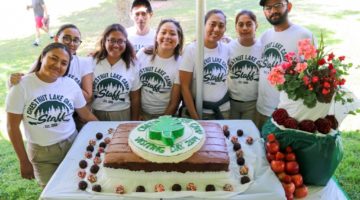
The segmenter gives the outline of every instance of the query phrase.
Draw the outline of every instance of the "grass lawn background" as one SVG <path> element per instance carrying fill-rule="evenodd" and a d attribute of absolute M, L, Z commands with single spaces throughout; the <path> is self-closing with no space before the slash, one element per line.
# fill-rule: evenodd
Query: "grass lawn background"
<path fill-rule="evenodd" d="M 38 56 L 42 48 L 37 48 L 31 46 L 34 39 L 32 24 L 33 26 L 32 12 L 23 14 L 26 18 L 22 19 L 24 28 L 18 28 L 19 24 L 9 24 L 6 30 L 0 32 L 0 124 L 2 137 L 0 133 L 0 199 L 37 199 L 42 191 L 34 181 L 29 181 L 20 178 L 17 158 L 10 143 L 6 138 L 4 106 L 6 94 L 6 81 L 10 73 L 21 71 L 25 72 Z M 360 33 L 360 7 L 355 5 L 356 0 L 349 0 L 343 3 L 333 0 L 320 0 L 316 1 L 304 0 L 296 0 L 290 16 L 291 21 L 306 27 L 319 36 L 321 32 L 325 35 L 325 43 L 341 55 L 346 55 L 349 60 L 355 64 L 359 64 L 360 42 L 354 35 Z M 83 42 L 79 49 L 79 55 L 85 55 L 94 48 L 95 43 L 104 28 L 111 23 L 118 22 L 115 0 L 81 0 L 77 1 L 65 0 L 60 1 L 52 0 L 46 0 L 51 14 L 51 27 L 54 33 L 62 23 L 75 23 L 82 32 Z M 354 121 L 345 120 L 341 128 L 345 152 L 345 156 L 335 175 L 343 189 L 348 193 L 350 199 L 360 199 L 360 165 L 358 159 L 360 155 L 360 146 L 359 123 L 354 123 L 359 118 L 353 118 Z M 180 21 L 185 33 L 186 43 L 194 39 L 195 0 L 168 0 L 166 1 L 152 1 L 155 14 L 151 22 L 155 28 L 160 19 L 170 17 Z M 218 8 L 223 10 L 227 15 L 227 35 L 233 38 L 235 37 L 234 26 L 234 16 L 240 9 L 250 9 L 257 15 L 259 23 L 258 36 L 266 29 L 270 27 L 263 16 L 262 9 L 258 5 L 258 1 L 252 0 L 244 0 L 240 1 L 226 0 L 207 0 L 207 9 Z M 5 14 L 10 12 L 18 13 L 25 12 L 25 4 L 19 0 L 15 0 L 0 9 L 1 20 L 6 20 L 5 24 L 14 19 L 7 20 L 10 16 Z M 350 89 L 359 96 L 359 74 L 358 70 L 353 69 L 348 81 Z M 43 48 L 50 41 L 46 34 L 42 34 L 41 39 Z M 6 8 L 10 5 L 11 9 Z"/>

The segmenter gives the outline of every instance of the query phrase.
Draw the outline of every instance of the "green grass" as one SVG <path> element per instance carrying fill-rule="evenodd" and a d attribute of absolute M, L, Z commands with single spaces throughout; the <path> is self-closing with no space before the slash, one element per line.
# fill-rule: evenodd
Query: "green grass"
<path fill-rule="evenodd" d="M 85 55 L 93 49 L 98 37 L 107 24 L 118 22 L 115 0 L 105 0 L 101 5 L 81 11 L 70 13 L 59 18 L 60 23 L 74 23 L 79 27 L 82 33 L 83 41 L 78 53 L 81 55 Z M 25 180 L 20 178 L 18 161 L 11 144 L 6 140 L 2 138 L 0 132 L 0 200 L 6 199 L 36 199 L 39 197 L 41 190 L 34 181 Z M 7 91 L 6 82 L 10 73 L 22 71 L 26 72 L 39 54 L 42 48 L 32 48 L 33 35 L 28 37 L 6 40 L 0 40 L 0 110 L 4 110 L 4 103 Z M 355 132 L 344 132 L 342 135 L 345 153 L 342 161 L 335 174 L 341 186 L 351 199 L 360 200 L 360 168 L 358 160 L 360 156 L 360 131 Z M 320 21 L 315 19 L 304 22 L 300 20 L 308 13 L 325 16 L 330 20 L 342 19 L 353 15 L 360 23 L 359 11 L 342 10 L 340 9 L 330 14 L 327 11 L 326 6 L 322 7 L 312 5 L 310 0 L 293 1 L 294 6 L 293 13 L 300 13 L 300 17 L 294 18 L 294 22 L 302 25 L 308 28 L 319 38 L 320 34 L 323 33 L 326 44 L 330 46 L 341 43 L 344 36 L 337 36 L 334 27 L 325 27 Z M 156 8 L 152 22 L 152 26 L 155 27 L 160 19 L 169 17 L 174 18 L 180 21 L 185 33 L 185 39 L 187 43 L 194 39 L 195 25 L 195 0 L 169 0 L 163 2 L 167 4 L 165 7 Z M 227 14 L 227 35 L 234 38 L 235 37 L 234 24 L 234 18 L 236 13 L 242 9 L 248 9 L 254 11 L 258 18 L 259 27 L 257 33 L 258 37 L 265 30 L 271 27 L 263 15 L 262 9 L 258 5 L 258 1 L 250 0 L 237 1 L 229 0 L 217 1 L 219 0 L 207 0 L 207 9 L 220 8 Z M 50 41 L 45 34 L 42 34 L 43 47 Z M 5 119 L 0 119 L 0 123 L 4 123 Z M 52 27 L 54 31 L 59 27 Z M 293 19 L 292 15 L 290 12 L 290 19 Z"/>

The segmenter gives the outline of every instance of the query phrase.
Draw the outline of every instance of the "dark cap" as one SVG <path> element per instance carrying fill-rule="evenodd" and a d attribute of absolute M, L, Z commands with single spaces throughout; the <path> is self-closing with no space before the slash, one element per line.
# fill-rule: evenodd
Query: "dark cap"
<path fill-rule="evenodd" d="M 266 2 L 266 0 L 260 0 L 259 4 L 260 6 L 264 6 Z M 288 2 L 288 0 L 285 1 Z"/>

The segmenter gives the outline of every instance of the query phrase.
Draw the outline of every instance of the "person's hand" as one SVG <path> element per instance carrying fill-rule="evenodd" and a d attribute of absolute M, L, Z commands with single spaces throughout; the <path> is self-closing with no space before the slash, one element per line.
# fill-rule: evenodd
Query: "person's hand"
<path fill-rule="evenodd" d="M 15 85 L 17 85 L 21 80 L 21 78 L 25 75 L 22 73 L 15 73 L 11 74 L 9 79 L 8 82 L 8 87 L 10 88 Z"/>
<path fill-rule="evenodd" d="M 27 161 L 21 162 L 20 163 L 20 167 L 21 177 L 25 179 L 32 179 L 36 178 L 34 176 L 34 172 L 33 167 L 30 161 L 28 159 Z"/>

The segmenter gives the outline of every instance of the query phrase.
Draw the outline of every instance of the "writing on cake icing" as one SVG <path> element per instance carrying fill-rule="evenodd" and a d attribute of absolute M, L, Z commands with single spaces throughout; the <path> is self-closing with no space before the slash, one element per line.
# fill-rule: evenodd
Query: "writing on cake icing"
<path fill-rule="evenodd" d="M 141 137 L 137 137 L 135 140 L 138 144 L 142 146 L 146 149 L 160 153 L 164 153 L 165 149 L 164 147 L 157 145 L 148 141 Z"/>
<path fill-rule="evenodd" d="M 201 140 L 196 136 L 194 136 L 188 140 L 185 141 L 185 142 L 189 148 L 191 146 L 199 140 Z"/>

